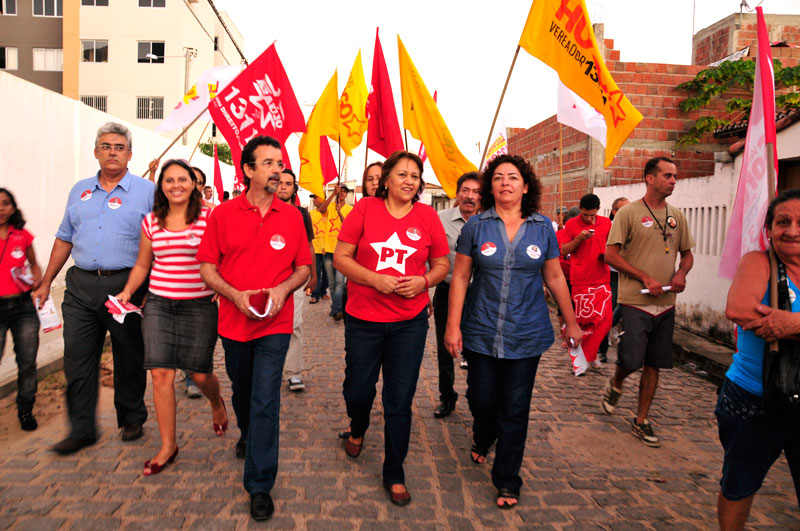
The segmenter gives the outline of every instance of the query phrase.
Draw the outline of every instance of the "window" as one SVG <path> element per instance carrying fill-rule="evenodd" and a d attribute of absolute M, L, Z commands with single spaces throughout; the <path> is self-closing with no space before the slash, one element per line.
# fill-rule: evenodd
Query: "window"
<path fill-rule="evenodd" d="M 0 70 L 17 70 L 18 66 L 18 49 L 15 47 L 0 47 Z"/>
<path fill-rule="evenodd" d="M 107 96 L 81 96 L 80 99 L 82 103 L 95 109 L 99 110 L 103 112 L 107 112 Z"/>
<path fill-rule="evenodd" d="M 165 42 L 152 42 L 146 41 L 144 42 L 138 42 L 138 63 L 164 63 Z M 148 57 L 149 54 L 152 57 Z"/>
<path fill-rule="evenodd" d="M 139 7 L 151 7 L 164 8 L 167 0 L 139 0 Z"/>
<path fill-rule="evenodd" d="M 107 6 L 109 5 L 109 1 L 107 0 L 82 0 L 82 5 L 85 6 Z"/>
<path fill-rule="evenodd" d="M 108 40 L 82 40 L 82 62 L 94 62 L 99 63 L 104 62 L 108 62 Z"/>
<path fill-rule="evenodd" d="M 163 97 L 137 97 L 137 119 L 163 119 L 164 113 L 163 111 L 164 107 L 163 103 L 164 99 Z"/>
<path fill-rule="evenodd" d="M 33 70 L 38 71 L 63 71 L 63 53 L 62 49 L 37 48 L 33 48 Z"/>
<path fill-rule="evenodd" d="M 34 16 L 58 17 L 62 17 L 62 0 L 33 0 L 33 12 Z"/>
<path fill-rule="evenodd" d="M 0 14 L 5 15 L 16 15 L 16 0 L 0 0 Z"/>

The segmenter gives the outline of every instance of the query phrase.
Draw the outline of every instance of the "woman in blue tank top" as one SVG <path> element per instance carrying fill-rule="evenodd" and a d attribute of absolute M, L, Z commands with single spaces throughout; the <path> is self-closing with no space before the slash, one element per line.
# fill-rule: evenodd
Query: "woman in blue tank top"
<path fill-rule="evenodd" d="M 720 391 L 716 409 L 720 441 L 725 451 L 718 507 L 720 530 L 743 530 L 754 497 L 772 465 L 783 451 L 786 456 L 800 504 L 800 406 L 784 404 L 777 405 L 764 399 L 763 368 L 765 342 L 777 340 L 800 340 L 800 234 L 800 189 L 783 191 L 769 205 L 765 221 L 765 227 L 776 256 L 786 267 L 792 311 L 775 310 L 768 307 L 770 268 L 767 252 L 751 251 L 741 259 L 727 298 L 726 316 L 737 324 L 737 350 Z"/>

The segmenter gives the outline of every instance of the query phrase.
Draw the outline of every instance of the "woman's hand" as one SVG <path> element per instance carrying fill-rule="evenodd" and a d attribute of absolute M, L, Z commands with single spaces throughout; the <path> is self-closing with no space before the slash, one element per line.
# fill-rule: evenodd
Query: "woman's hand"
<path fill-rule="evenodd" d="M 425 289 L 425 280 L 423 276 L 404 276 L 397 278 L 398 282 L 394 293 L 407 298 L 412 298 L 422 293 Z"/>
<path fill-rule="evenodd" d="M 778 310 L 762 304 L 758 304 L 755 309 L 764 316 L 751 321 L 743 325 L 743 330 L 751 330 L 758 336 L 769 342 L 789 337 L 798 333 L 798 315 L 784 310 Z"/>
<path fill-rule="evenodd" d="M 115 296 L 115 297 L 123 306 L 129 302 L 131 297 L 131 292 L 123 289 L 123 291 L 116 295 Z"/>
<path fill-rule="evenodd" d="M 568 348 L 574 348 L 581 344 L 583 332 L 574 320 L 571 324 L 566 324 L 563 334 L 564 340 L 561 347 Z M 569 339 L 574 339 L 574 345 L 569 345 Z"/>
<path fill-rule="evenodd" d="M 462 351 L 463 347 L 462 336 L 460 327 L 447 325 L 444 338 L 445 347 L 452 358 L 457 359 Z"/>
<path fill-rule="evenodd" d="M 391 275 L 376 274 L 376 278 L 374 279 L 373 286 L 378 292 L 385 294 L 389 294 L 394 293 L 398 286 L 398 277 L 390 276 Z"/>

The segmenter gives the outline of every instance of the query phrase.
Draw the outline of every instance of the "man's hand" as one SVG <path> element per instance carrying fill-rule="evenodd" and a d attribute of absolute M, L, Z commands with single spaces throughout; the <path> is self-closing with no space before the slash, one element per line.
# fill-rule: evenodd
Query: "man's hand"
<path fill-rule="evenodd" d="M 583 230 L 578 234 L 577 238 L 581 239 L 580 240 L 580 241 L 584 241 L 594 236 L 594 232 L 590 232 L 589 230 Z"/>
<path fill-rule="evenodd" d="M 37 309 L 41 309 L 46 301 L 50 294 L 50 283 L 42 282 L 38 288 L 33 291 L 31 295 L 37 307 Z"/>
<path fill-rule="evenodd" d="M 644 285 L 649 291 L 649 295 L 656 297 L 664 293 L 662 285 L 653 278 L 649 276 L 645 276 L 645 277 L 642 281 Z M 685 287 L 685 280 L 684 285 Z"/>
<path fill-rule="evenodd" d="M 249 318 L 256 320 L 260 320 L 261 318 L 257 316 L 249 309 L 251 296 L 262 292 L 262 290 L 247 290 L 243 291 L 237 291 L 233 298 L 231 300 L 239 310 Z"/>
<path fill-rule="evenodd" d="M 316 275 L 310 275 L 310 277 L 304 288 L 307 295 L 309 295 L 314 291 L 316 287 L 317 281 Z"/>
<path fill-rule="evenodd" d="M 275 317 L 281 310 L 290 291 L 281 285 L 270 288 L 262 289 L 263 293 L 267 294 L 268 300 L 272 300 L 272 307 L 267 317 L 270 318 Z"/>
<path fill-rule="evenodd" d="M 394 293 L 398 286 L 398 277 L 390 276 L 392 275 L 377 274 L 375 279 L 373 283 L 374 288 L 381 293 L 385 294 L 389 294 Z"/>
<path fill-rule="evenodd" d="M 671 290 L 676 293 L 680 293 L 684 291 L 686 284 L 686 275 L 682 270 L 678 270 L 673 276 L 670 282 Z"/>

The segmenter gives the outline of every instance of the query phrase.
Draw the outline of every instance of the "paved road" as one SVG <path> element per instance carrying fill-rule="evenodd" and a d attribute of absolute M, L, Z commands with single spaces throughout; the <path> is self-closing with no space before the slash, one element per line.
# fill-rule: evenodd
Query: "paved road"
<path fill-rule="evenodd" d="M 241 485 L 242 462 L 235 459 L 233 449 L 239 433 L 235 427 L 223 438 L 214 437 L 208 404 L 178 394 L 179 458 L 159 476 L 142 477 L 142 463 L 157 451 L 159 437 L 148 389 L 148 403 L 151 413 L 142 441 L 122 444 L 117 436 L 110 393 L 104 393 L 99 417 L 104 432 L 98 444 L 71 457 L 57 457 L 46 449 L 64 433 L 63 419 L 50 423 L 0 452 L 0 529 L 220 529 L 270 528 L 281 529 L 465 529 L 502 528 L 555 529 L 711 529 L 716 526 L 715 505 L 721 459 L 713 413 L 716 392 L 712 384 L 679 370 L 668 371 L 663 377 L 651 416 L 663 446 L 659 449 L 646 448 L 629 434 L 627 420 L 635 404 L 636 387 L 627 388 L 616 416 L 602 416 L 598 402 L 604 379 L 611 373 L 611 365 L 578 379 L 571 376 L 565 354 L 556 348 L 544 354 L 535 387 L 523 474 L 524 483 L 519 507 L 508 512 L 495 509 L 488 465 L 478 466 L 469 461 L 470 417 L 464 396 L 464 371 L 456 374 L 460 399 L 455 413 L 443 421 L 431 416 L 438 397 L 433 328 L 430 333 L 414 407 L 412 446 L 406 464 L 407 485 L 414 498 L 404 509 L 389 504 L 380 479 L 383 442 L 381 408 L 377 404 L 361 458 L 347 459 L 335 436 L 347 424 L 340 390 L 343 377 L 343 326 L 327 317 L 326 302 L 306 307 L 307 392 L 298 394 L 282 392 L 280 472 L 273 494 L 277 510 L 271 521 L 259 525 L 249 519 L 247 496 Z M 800 518 L 785 461 L 773 468 L 755 503 L 749 526 L 754 529 L 800 529 Z M 218 374 L 225 375 L 220 347 L 215 355 Z M 225 398 L 230 396 L 228 377 L 222 376 Z"/>

